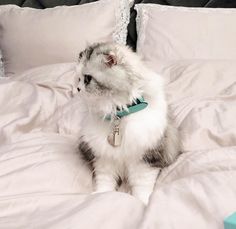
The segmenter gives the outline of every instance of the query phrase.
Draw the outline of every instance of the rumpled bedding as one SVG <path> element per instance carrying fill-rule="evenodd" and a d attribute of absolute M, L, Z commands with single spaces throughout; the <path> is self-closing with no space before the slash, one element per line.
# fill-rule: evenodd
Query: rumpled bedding
<path fill-rule="evenodd" d="M 164 169 L 158 178 L 154 191 L 147 206 L 129 194 L 122 192 L 110 192 L 98 194 L 92 194 L 92 181 L 91 172 L 79 157 L 77 144 L 80 125 L 80 115 L 83 110 L 76 87 L 77 81 L 76 67 L 74 63 L 69 63 L 46 66 L 30 70 L 13 78 L 1 77 L 0 82 L 0 210 L 0 229 L 48 228 L 63 229 L 75 228 L 88 229 L 92 228 L 113 229 L 148 229 L 152 228 L 173 229 L 200 229 L 223 229 L 223 219 L 236 211 L 236 82 L 236 61 L 182 61 L 162 64 L 159 68 L 166 80 L 166 90 L 175 121 L 180 130 L 184 152 L 174 164 Z"/>

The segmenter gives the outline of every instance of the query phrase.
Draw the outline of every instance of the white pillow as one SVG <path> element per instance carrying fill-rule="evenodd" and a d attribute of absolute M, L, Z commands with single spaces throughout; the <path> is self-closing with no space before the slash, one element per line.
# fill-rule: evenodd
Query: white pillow
<path fill-rule="evenodd" d="M 157 62 L 162 61 L 190 59 L 236 59 L 236 28 L 235 24 L 236 18 L 236 9 L 193 8 L 181 7 L 166 6 L 155 4 L 138 4 L 135 8 L 137 11 L 137 27 L 138 33 L 137 52 L 142 55 L 147 62 L 155 69 Z"/>
<path fill-rule="evenodd" d="M 96 2 L 75 6 L 62 6 L 45 9 L 21 8 L 17 6 L 9 5 L 0 7 L 0 47 L 2 50 L 5 62 L 5 67 L 6 75 L 14 75 L 34 67 L 63 62 L 71 62 L 76 61 L 78 54 L 89 44 L 97 42 L 115 41 L 124 44 L 126 43 L 127 27 L 129 20 L 129 14 L 130 12 L 128 0 L 101 0 Z"/>

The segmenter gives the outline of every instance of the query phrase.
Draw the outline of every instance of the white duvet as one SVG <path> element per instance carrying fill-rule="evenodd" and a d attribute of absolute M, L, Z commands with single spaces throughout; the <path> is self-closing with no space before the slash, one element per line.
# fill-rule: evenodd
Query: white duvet
<path fill-rule="evenodd" d="M 180 129 L 184 148 L 184 153 L 175 164 L 163 170 L 157 181 L 156 186 L 147 208 L 139 200 L 128 194 L 120 192 L 113 192 L 98 194 L 92 194 L 92 181 L 90 172 L 84 163 L 79 159 L 77 147 L 77 138 L 79 130 L 79 122 L 80 104 L 75 85 L 77 78 L 74 64 L 61 64 L 43 67 L 31 70 L 13 78 L 0 78 L 0 229 L 45 229 L 49 228 L 62 229 L 72 228 L 85 229 L 95 228 L 108 229 L 147 229 L 151 228 L 172 229 L 223 229 L 223 219 L 236 211 L 236 82 L 236 66 L 234 62 L 214 61 L 208 62 L 193 62 L 170 63 L 161 69 L 167 80 L 167 92 L 176 121 Z"/>

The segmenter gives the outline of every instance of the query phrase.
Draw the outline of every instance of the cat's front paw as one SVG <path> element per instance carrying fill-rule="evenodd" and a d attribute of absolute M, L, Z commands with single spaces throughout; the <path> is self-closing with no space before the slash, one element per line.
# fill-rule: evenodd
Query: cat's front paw
<path fill-rule="evenodd" d="M 150 194 L 151 193 L 137 193 L 133 194 L 133 195 L 140 200 L 147 206 L 149 202 Z"/>
<path fill-rule="evenodd" d="M 91 195 L 100 194 L 105 192 L 107 191 L 94 191 L 90 193 Z"/>
<path fill-rule="evenodd" d="M 113 187 L 114 186 L 110 187 L 112 186 L 103 186 L 99 187 L 96 187 L 92 193 L 95 194 L 107 192 L 116 191 Z"/>

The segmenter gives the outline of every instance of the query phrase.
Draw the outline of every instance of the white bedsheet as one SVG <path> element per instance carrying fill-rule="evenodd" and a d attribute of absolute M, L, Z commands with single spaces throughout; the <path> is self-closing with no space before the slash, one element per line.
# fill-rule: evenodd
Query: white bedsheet
<path fill-rule="evenodd" d="M 199 136 L 206 126 L 199 126 L 197 134 L 190 128 L 188 119 L 192 121 L 197 117 L 206 117 L 203 108 L 194 112 L 182 112 L 193 110 L 188 108 L 192 102 L 183 99 L 185 96 L 196 101 L 195 97 L 185 93 L 195 90 L 196 84 L 190 85 L 186 78 L 180 83 L 182 74 L 187 74 L 201 81 L 207 67 L 207 74 L 213 74 L 211 78 L 224 73 L 210 63 L 198 68 L 188 64 L 188 68 L 184 72 L 174 68 L 176 75 L 168 82 L 169 96 L 176 119 L 184 136 L 185 153 L 171 166 L 163 170 L 158 180 L 149 204 L 146 208 L 139 200 L 128 194 L 120 192 L 113 192 L 98 194 L 92 194 L 92 180 L 90 172 L 84 163 L 80 160 L 77 150 L 77 139 L 79 128 L 79 121 L 80 103 L 77 97 L 76 82 L 77 78 L 73 64 L 61 64 L 34 69 L 14 78 L 0 78 L 0 229 L 7 229 L 43 229 L 48 228 L 63 229 L 76 228 L 83 229 L 92 228 L 111 229 L 132 228 L 147 229 L 151 228 L 174 229 L 219 229 L 223 228 L 223 218 L 236 211 L 236 154 L 234 120 L 227 120 L 229 133 L 227 136 L 218 128 L 219 144 L 203 135 L 202 144 Z M 227 106 L 227 117 L 236 117 L 235 106 L 230 109 L 229 100 L 232 105 L 236 105 L 232 97 L 236 95 L 235 80 L 234 72 L 227 72 L 227 80 L 221 80 L 222 84 L 221 93 L 231 84 L 231 89 L 225 92 L 218 107 Z M 216 109 L 216 103 L 211 100 L 205 111 Z M 184 93 L 177 90 L 181 84 L 184 88 L 184 82 L 189 85 Z M 174 66 L 173 65 L 162 71 L 167 75 Z M 221 124 L 222 120 L 214 123 L 214 128 Z M 208 133 L 214 133 L 208 124 Z M 215 85 L 219 86 L 219 81 L 213 80 Z M 188 130 L 189 138 L 185 137 Z M 204 95 L 201 101 L 206 101 Z M 212 66 L 215 70 L 209 71 Z M 201 148 L 195 147 L 201 144 Z"/>

